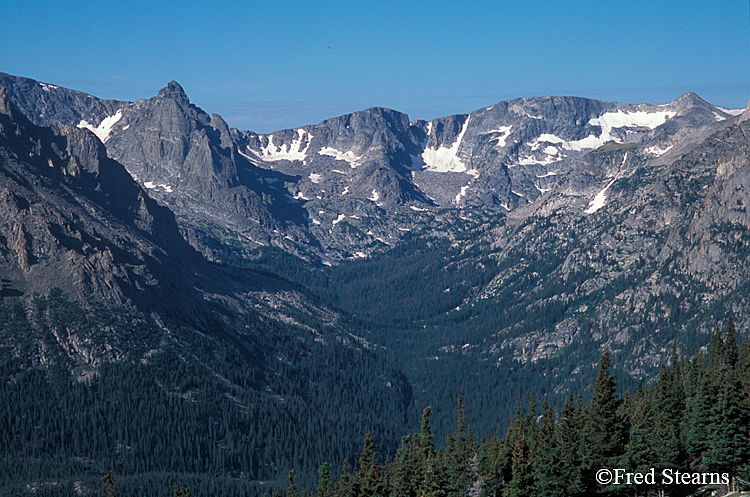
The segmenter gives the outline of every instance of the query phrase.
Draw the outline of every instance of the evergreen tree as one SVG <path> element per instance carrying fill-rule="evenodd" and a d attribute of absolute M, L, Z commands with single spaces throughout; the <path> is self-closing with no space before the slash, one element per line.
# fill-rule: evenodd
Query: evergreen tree
<path fill-rule="evenodd" d="M 597 470 L 603 468 L 614 468 L 625 447 L 627 434 L 625 421 L 622 417 L 619 409 L 620 403 L 616 396 L 616 379 L 614 374 L 610 374 L 611 363 L 609 352 L 605 352 L 600 361 L 599 372 L 594 384 L 593 396 L 585 415 L 581 463 L 582 463 L 582 473 L 587 490 L 592 493 L 601 491 L 600 487 L 594 480 L 594 476 Z"/>
<path fill-rule="evenodd" d="M 718 326 L 712 336 L 712 338 L 709 350 L 709 367 L 712 372 L 717 372 L 723 369 L 725 362 L 725 357 L 724 342 L 721 330 Z"/>
<path fill-rule="evenodd" d="M 291 469 L 288 474 L 287 479 L 288 485 L 286 493 L 286 497 L 301 497 L 297 489 L 295 481 L 295 472 Z"/>
<path fill-rule="evenodd" d="M 557 484 L 555 471 L 556 457 L 558 455 L 557 430 L 554 411 L 549 405 L 547 397 L 545 396 L 542 409 L 542 417 L 539 426 L 535 447 L 532 451 L 537 473 L 537 490 L 539 495 L 544 496 L 551 496 L 556 494 L 556 488 Z"/>
<path fill-rule="evenodd" d="M 648 395 L 641 390 L 635 401 L 635 409 L 630 426 L 630 435 L 623 454 L 621 466 L 631 471 L 643 473 L 647 472 L 654 464 L 657 459 L 656 449 L 655 444 L 656 440 L 653 434 L 653 428 L 655 424 L 654 414 L 652 408 L 652 402 Z"/>
<path fill-rule="evenodd" d="M 363 448 L 359 456 L 359 468 L 356 473 L 356 479 L 358 492 L 357 495 L 363 497 L 369 497 L 383 495 L 384 486 L 381 472 L 375 457 L 376 455 L 376 447 L 373 440 L 373 435 L 370 431 L 366 436 L 363 444 Z"/>
<path fill-rule="evenodd" d="M 500 497 L 505 489 L 507 480 L 504 476 L 503 471 L 511 457 L 507 450 L 506 442 L 495 435 L 487 442 L 483 443 L 480 454 L 478 466 L 478 471 L 482 478 L 482 495 L 490 497 Z"/>
<path fill-rule="evenodd" d="M 173 488 L 173 497 L 191 497 L 192 494 L 191 494 L 190 490 L 182 486 L 178 486 L 176 484 Z"/>
<path fill-rule="evenodd" d="M 703 374 L 700 378 L 695 393 L 686 404 L 686 409 L 683 417 L 682 436 L 682 442 L 687 455 L 687 461 L 690 467 L 697 467 L 706 451 L 709 434 L 709 425 L 712 415 L 712 407 L 715 403 L 716 397 L 713 383 Z"/>
<path fill-rule="evenodd" d="M 330 469 L 330 465 L 327 461 L 320 466 L 318 473 L 319 479 L 318 486 L 315 493 L 315 497 L 333 497 L 334 493 L 331 478 Z"/>
<path fill-rule="evenodd" d="M 712 471 L 728 472 L 731 476 L 733 481 L 742 467 L 750 462 L 750 407 L 747 394 L 735 374 L 729 374 L 725 380 L 712 411 L 713 416 L 708 429 L 709 433 L 708 447 L 704 459 L 705 468 Z"/>
<path fill-rule="evenodd" d="M 737 365 L 739 355 L 737 346 L 735 325 L 732 318 L 730 317 L 727 323 L 727 327 L 726 336 L 724 342 L 724 360 L 727 367 L 734 369 Z"/>
<path fill-rule="evenodd" d="M 447 441 L 444 458 L 446 469 L 447 494 L 453 497 L 463 497 L 467 495 L 469 488 L 476 479 L 476 472 L 473 467 L 473 460 L 478 450 L 470 426 L 467 430 L 464 424 L 466 417 L 464 413 L 465 407 L 462 397 L 459 397 L 456 408 L 457 416 L 457 423 L 455 432 L 447 437 Z"/>
<path fill-rule="evenodd" d="M 509 483 L 507 491 L 503 495 L 506 497 L 527 497 L 533 494 L 535 490 L 535 473 L 532 459 L 530 455 L 528 446 L 525 435 L 522 435 L 516 439 L 514 450 L 512 454 L 512 477 Z"/>
<path fill-rule="evenodd" d="M 117 497 L 118 492 L 116 479 L 115 481 L 112 471 L 108 471 L 106 475 L 102 479 L 106 487 L 106 497 Z"/>
<path fill-rule="evenodd" d="M 580 394 L 575 402 L 571 393 L 564 406 L 562 415 L 556 430 L 556 441 L 552 450 L 554 463 L 548 483 L 549 494 L 557 497 L 568 496 L 576 497 L 584 494 L 585 490 L 581 470 L 581 439 L 583 428 L 582 398 Z"/>
<path fill-rule="evenodd" d="M 335 497 L 355 497 L 357 494 L 355 484 L 355 479 L 351 474 L 351 468 L 347 459 L 344 459 L 340 478 L 336 485 L 335 491 L 334 493 Z"/>

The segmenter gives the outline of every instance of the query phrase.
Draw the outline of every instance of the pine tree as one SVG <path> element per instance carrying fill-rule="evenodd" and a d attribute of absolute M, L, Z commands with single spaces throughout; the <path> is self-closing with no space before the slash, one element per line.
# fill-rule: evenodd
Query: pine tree
<path fill-rule="evenodd" d="M 708 446 L 704 458 L 704 466 L 711 471 L 728 472 L 734 481 L 740 468 L 750 462 L 750 406 L 747 395 L 735 374 L 729 374 L 726 379 L 719 393 L 717 401 L 712 410 L 712 420 L 708 428 L 709 434 Z"/>
<path fill-rule="evenodd" d="M 190 490 L 182 486 L 178 486 L 176 484 L 173 488 L 173 497 L 191 497 L 192 494 L 191 494 Z"/>
<path fill-rule="evenodd" d="M 712 336 L 711 344 L 709 350 L 709 367 L 711 372 L 717 372 L 723 369 L 725 358 L 724 341 L 723 341 L 721 329 L 718 326 Z"/>
<path fill-rule="evenodd" d="M 527 497 L 534 494 L 535 488 L 535 473 L 525 434 L 516 439 L 515 446 L 512 455 L 512 476 L 506 493 L 502 494 L 506 497 Z"/>
<path fill-rule="evenodd" d="M 355 479 L 351 474 L 351 468 L 347 459 L 343 459 L 341 475 L 336 485 L 334 495 L 337 497 L 355 497 L 357 494 L 355 484 Z"/>
<path fill-rule="evenodd" d="M 713 383 L 709 379 L 706 374 L 702 374 L 699 379 L 695 393 L 686 404 L 685 413 L 683 417 L 682 434 L 682 442 L 686 452 L 688 465 L 692 467 L 697 467 L 706 451 L 709 434 L 709 425 L 711 417 L 712 407 L 715 403 L 716 397 Z"/>
<path fill-rule="evenodd" d="M 555 464 L 558 453 L 557 434 L 557 430 L 554 411 L 549 405 L 547 397 L 545 396 L 542 409 L 542 417 L 539 426 L 536 443 L 532 452 L 537 472 L 537 485 L 538 494 L 542 496 L 550 496 L 555 495 L 556 485 Z"/>
<path fill-rule="evenodd" d="M 620 403 L 616 396 L 616 379 L 614 374 L 610 374 L 611 362 L 608 351 L 604 353 L 600 361 L 599 372 L 594 384 L 593 396 L 585 415 L 582 452 L 582 472 L 587 489 L 592 492 L 597 492 L 601 490 L 593 478 L 597 470 L 601 468 L 613 468 L 624 451 L 627 434 L 627 426 L 619 411 Z"/>
<path fill-rule="evenodd" d="M 108 471 L 106 475 L 102 479 L 102 480 L 106 486 L 106 497 L 116 497 L 118 493 L 117 484 L 116 480 L 114 478 L 112 471 Z"/>
<path fill-rule="evenodd" d="M 652 467 L 657 459 L 654 445 L 653 428 L 655 424 L 654 414 L 652 408 L 652 402 L 649 394 L 642 392 L 635 400 L 635 409 L 630 426 L 630 436 L 623 455 L 621 466 L 631 471 L 644 473 Z"/>
<path fill-rule="evenodd" d="M 480 453 L 478 465 L 478 470 L 482 480 L 482 495 L 490 497 L 500 497 L 507 486 L 503 471 L 511 457 L 507 450 L 506 442 L 495 435 L 487 442 L 483 443 Z"/>
<path fill-rule="evenodd" d="M 549 478 L 549 494 L 558 497 L 567 496 L 576 497 L 584 494 L 585 490 L 581 470 L 581 440 L 583 429 L 582 399 L 580 395 L 575 402 L 570 394 L 564 406 L 562 415 L 556 430 L 556 442 L 553 448 L 554 462 L 552 473 Z"/>
<path fill-rule="evenodd" d="M 464 422 L 467 416 L 464 414 L 465 406 L 460 396 L 456 407 L 457 417 L 457 423 L 455 432 L 447 437 L 447 441 L 444 458 L 446 467 L 447 495 L 461 497 L 467 496 L 469 488 L 476 479 L 476 472 L 473 468 L 473 459 L 478 450 L 471 429 L 465 427 Z"/>
<path fill-rule="evenodd" d="M 363 444 L 363 448 L 359 456 L 359 468 L 356 473 L 356 479 L 358 491 L 358 496 L 367 497 L 382 495 L 384 487 L 383 482 L 383 478 L 376 460 L 376 447 L 373 440 L 373 435 L 370 431 L 366 436 Z"/>
<path fill-rule="evenodd" d="M 737 346 L 735 324 L 730 316 L 727 323 L 727 327 L 726 336 L 724 342 L 724 360 L 727 367 L 734 369 L 737 365 L 739 355 Z"/>
<path fill-rule="evenodd" d="M 334 492 L 331 480 L 330 467 L 330 463 L 324 462 L 320 467 L 318 471 L 319 478 L 319 482 L 315 494 L 316 497 L 333 497 Z"/>
<path fill-rule="evenodd" d="M 287 479 L 288 485 L 286 493 L 286 497 L 300 497 L 299 493 L 296 486 L 295 479 L 295 472 L 291 469 L 288 474 Z"/>

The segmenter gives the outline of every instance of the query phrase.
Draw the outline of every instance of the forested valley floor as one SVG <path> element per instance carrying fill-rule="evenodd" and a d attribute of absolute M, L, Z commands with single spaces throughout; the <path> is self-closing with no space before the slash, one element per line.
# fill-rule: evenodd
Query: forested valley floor
<path fill-rule="evenodd" d="M 314 461 L 299 470 L 289 470 L 285 491 L 270 482 L 264 484 L 230 476 L 204 477 L 222 450 L 210 455 L 195 436 L 196 449 L 183 442 L 191 438 L 179 427 L 186 420 L 172 414 L 167 418 L 184 440 L 150 440 L 162 453 L 171 443 L 179 453 L 171 456 L 188 460 L 185 472 L 149 471 L 158 461 L 143 461 L 141 468 L 126 469 L 126 477 L 110 472 L 103 479 L 90 468 L 79 478 L 67 477 L 24 489 L 36 495 L 64 495 L 86 493 L 126 496 L 135 495 L 173 495 L 177 497 L 213 495 L 269 495 L 291 497 L 440 497 L 484 496 L 493 497 L 614 495 L 691 495 L 700 491 L 725 493 L 746 488 L 750 479 L 750 341 L 738 343 L 731 318 L 724 329 L 716 329 L 708 350 L 689 357 L 673 347 L 669 363 L 662 367 L 655 381 L 620 395 L 608 352 L 602 355 L 591 398 L 585 401 L 582 392 L 570 392 L 564 405 L 551 405 L 545 396 L 540 405 L 533 397 L 524 409 L 520 401 L 505 436 L 484 433 L 480 439 L 466 422 L 470 407 L 458 398 L 455 431 L 442 443 L 435 440 L 430 424 L 431 407 L 424 408 L 419 431 L 404 437 L 396 452 L 379 451 L 372 431 L 366 436 L 355 461 L 319 461 L 316 488 L 305 489 L 299 479 Z M 2 444 L 6 447 L 27 447 L 3 458 L 4 479 L 35 470 L 51 472 L 55 464 L 67 464 L 64 451 L 91 438 L 82 431 L 67 434 L 56 426 L 52 413 L 40 418 L 45 430 L 24 430 L 25 416 L 13 401 L 45 394 L 38 375 L 3 385 Z M 69 418 L 81 420 L 80 430 L 97 430 L 96 424 L 110 425 L 105 417 L 87 426 L 73 396 L 61 401 L 56 407 Z M 612 479 L 605 486 L 600 482 L 601 470 L 656 475 L 655 481 Z M 27 452 L 40 445 L 37 437 L 52 445 L 55 437 L 61 437 L 56 449 L 32 454 Z M 107 405 L 106 412 L 115 417 L 126 397 Z M 188 459 L 204 459 L 205 468 L 197 472 Z M 119 419 L 117 430 L 131 430 L 135 427 Z M 212 441 L 217 433 L 199 434 Z M 13 487 L 6 484 L 4 495 L 10 495 Z M 29 461 L 36 461 L 38 468 L 29 467 Z M 86 399 L 84 403 L 96 403 L 96 399 Z"/>

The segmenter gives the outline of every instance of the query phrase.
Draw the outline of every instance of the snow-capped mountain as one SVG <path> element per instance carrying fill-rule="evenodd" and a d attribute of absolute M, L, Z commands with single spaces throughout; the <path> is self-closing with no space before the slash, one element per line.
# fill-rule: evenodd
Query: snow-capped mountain
<path fill-rule="evenodd" d="M 258 246 L 277 246 L 296 255 L 319 257 L 328 262 L 365 256 L 393 244 L 427 216 L 442 211 L 507 212 L 534 201 L 554 188 L 582 156 L 605 145 L 651 143 L 645 158 L 652 159 L 684 149 L 688 129 L 733 117 L 733 111 L 711 105 L 690 92 L 665 105 L 613 103 L 575 97 L 535 97 L 507 101 L 463 115 L 450 116 L 429 121 L 410 121 L 407 115 L 389 109 L 373 108 L 323 121 L 318 124 L 264 134 L 231 129 L 219 115 L 209 115 L 192 104 L 180 85 L 173 81 L 154 98 L 132 102 L 106 101 L 48 84 L 0 74 L 0 86 L 8 87 L 12 101 L 38 124 L 74 125 L 92 131 L 105 145 L 109 155 L 124 164 L 133 177 L 157 199 L 175 211 L 192 244 L 217 260 L 229 245 L 244 252 Z"/>

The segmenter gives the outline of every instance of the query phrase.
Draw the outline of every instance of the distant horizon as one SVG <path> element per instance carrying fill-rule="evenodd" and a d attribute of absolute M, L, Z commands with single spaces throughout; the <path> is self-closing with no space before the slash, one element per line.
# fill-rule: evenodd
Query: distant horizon
<path fill-rule="evenodd" d="M 693 0 L 680 2 L 649 2 L 642 0 L 605 6 L 589 0 L 562 0 L 554 4 L 537 0 L 514 5 L 480 0 L 457 4 L 443 0 L 403 2 L 392 0 L 354 3 L 326 0 L 311 4 L 283 1 L 250 5 L 232 0 L 209 6 L 193 2 L 135 0 L 126 4 L 103 5 L 74 0 L 59 2 L 43 0 L 34 3 L 8 2 L 0 7 L 7 45 L 0 56 L 0 71 L 74 89 L 102 98 L 132 101 L 153 96 L 172 79 L 180 82 L 193 103 L 210 113 L 219 113 L 233 127 L 264 133 L 318 123 L 325 119 L 372 107 L 386 107 L 422 120 L 474 111 L 509 99 L 538 96 L 575 96 L 615 102 L 662 104 L 692 90 L 713 105 L 734 109 L 745 107 L 750 97 L 750 5 L 736 0 L 713 4 Z"/>

